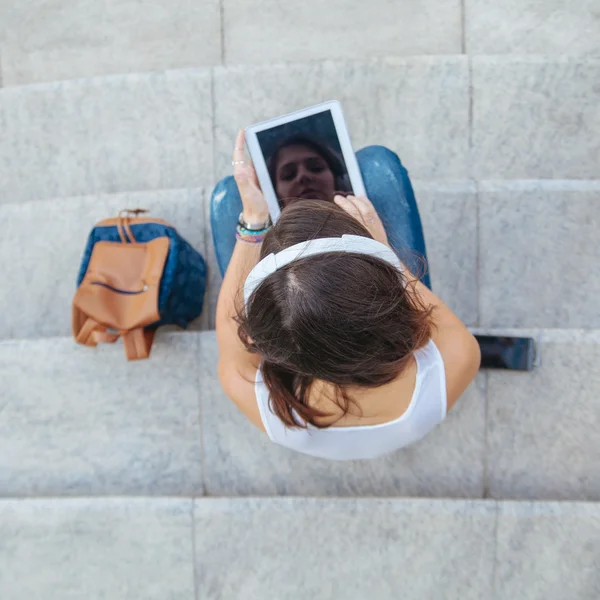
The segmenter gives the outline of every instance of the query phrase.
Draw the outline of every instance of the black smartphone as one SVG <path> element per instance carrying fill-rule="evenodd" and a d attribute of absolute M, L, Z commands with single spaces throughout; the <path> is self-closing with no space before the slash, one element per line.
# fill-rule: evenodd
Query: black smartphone
<path fill-rule="evenodd" d="M 533 338 L 503 336 L 475 335 L 481 350 L 481 369 L 502 369 L 526 371 L 532 370 L 534 365 L 536 349 L 535 348 L 535 342 Z"/>

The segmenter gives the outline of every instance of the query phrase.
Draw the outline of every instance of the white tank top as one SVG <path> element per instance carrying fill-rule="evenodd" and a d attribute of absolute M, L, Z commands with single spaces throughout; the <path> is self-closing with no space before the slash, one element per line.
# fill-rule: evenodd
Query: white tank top
<path fill-rule="evenodd" d="M 268 389 L 263 381 L 261 370 L 257 371 L 255 386 L 256 395 L 262 421 L 270 439 L 277 444 L 308 455 L 334 460 L 350 460 L 375 458 L 392 452 L 415 442 L 423 437 L 446 417 L 447 404 L 445 374 L 443 359 L 435 343 L 431 340 L 414 354 L 417 366 L 416 384 L 409 407 L 399 418 L 389 422 L 370 426 L 332 427 L 321 429 L 308 424 L 308 428 L 289 428 L 270 410 Z"/>

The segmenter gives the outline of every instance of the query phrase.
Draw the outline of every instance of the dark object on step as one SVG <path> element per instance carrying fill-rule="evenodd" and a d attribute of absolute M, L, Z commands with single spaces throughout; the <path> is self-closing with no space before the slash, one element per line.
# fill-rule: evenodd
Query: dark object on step
<path fill-rule="evenodd" d="M 482 358 L 481 363 L 481 369 L 499 369 L 529 371 L 533 369 L 535 363 L 536 353 L 536 348 L 534 338 L 502 336 L 476 335 L 475 336 L 479 344 Z"/>

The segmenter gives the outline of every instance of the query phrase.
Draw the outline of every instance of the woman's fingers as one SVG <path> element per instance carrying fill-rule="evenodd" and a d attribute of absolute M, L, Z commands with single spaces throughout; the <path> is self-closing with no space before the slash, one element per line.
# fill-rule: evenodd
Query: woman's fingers
<path fill-rule="evenodd" d="M 338 195 L 334 197 L 334 202 L 363 225 L 371 234 L 374 239 L 383 243 L 389 245 L 385 229 L 372 203 L 364 196 L 357 197 L 352 195 L 345 197 Z"/>
<path fill-rule="evenodd" d="M 365 224 L 374 223 L 377 218 L 377 214 L 373 206 L 369 200 L 364 196 L 357 197 L 352 197 L 353 202 L 357 208 L 360 213 L 363 220 Z"/>
<path fill-rule="evenodd" d="M 245 153 L 245 132 L 242 128 L 237 134 L 232 159 L 232 164 L 234 177 L 242 193 L 246 190 L 252 187 L 256 187 L 257 182 L 255 172 L 252 163 L 246 160 Z"/>
<path fill-rule="evenodd" d="M 259 188 L 259 184 L 257 174 L 253 164 L 252 158 L 248 159 L 248 166 L 252 182 Z"/>
<path fill-rule="evenodd" d="M 237 178 L 239 177 L 245 181 L 248 180 L 254 180 L 254 169 L 251 161 L 246 160 L 245 151 L 245 132 L 242 128 L 237 135 L 233 152 L 232 163 L 234 176 Z"/>
<path fill-rule="evenodd" d="M 357 207 L 352 201 L 352 196 L 346 196 L 346 197 L 337 194 L 334 198 L 334 202 L 343 209 L 349 214 L 353 217 L 360 222 L 362 222 L 362 217 L 360 212 Z"/>
<path fill-rule="evenodd" d="M 389 246 L 389 243 L 386 231 L 382 221 L 370 200 L 365 196 L 360 196 L 356 198 L 356 203 L 358 207 L 367 228 L 376 240 L 384 244 Z"/>
<path fill-rule="evenodd" d="M 261 220 L 268 216 L 268 207 L 258 181 L 257 175 L 251 160 L 246 160 L 245 153 L 245 132 L 242 128 L 237 134 L 232 157 L 232 163 L 234 178 L 239 190 L 245 215 L 251 218 L 255 216 Z"/>
<path fill-rule="evenodd" d="M 258 183 L 258 179 L 251 159 L 246 160 L 245 151 L 245 132 L 243 128 L 237 133 L 232 159 L 233 173 L 235 178 L 238 183 L 243 185 L 248 184 L 252 184 L 256 187 L 259 187 Z"/>
<path fill-rule="evenodd" d="M 245 132 L 242 128 L 237 134 L 232 159 L 232 164 L 234 177 L 239 184 L 248 183 L 248 171 L 245 156 Z"/>
<path fill-rule="evenodd" d="M 233 162 L 244 161 L 245 159 L 245 133 L 244 129 L 240 129 L 237 134 L 232 158 Z"/>
<path fill-rule="evenodd" d="M 245 160 L 245 131 L 242 129 L 240 129 L 236 137 L 232 158 L 232 162 L 234 173 L 239 170 L 240 167 L 244 166 Z"/>
<path fill-rule="evenodd" d="M 346 205 L 339 204 L 344 208 L 365 226 L 369 227 L 375 220 L 376 215 L 374 214 L 374 210 L 369 201 L 362 197 L 358 197 L 351 195 L 349 195 L 344 198 Z"/>

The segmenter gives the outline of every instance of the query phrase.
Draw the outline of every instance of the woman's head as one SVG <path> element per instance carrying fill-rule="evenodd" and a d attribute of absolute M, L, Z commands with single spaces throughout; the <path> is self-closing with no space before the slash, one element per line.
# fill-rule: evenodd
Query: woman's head
<path fill-rule="evenodd" d="M 332 201 L 335 191 L 345 191 L 342 180 L 344 171 L 342 163 L 329 148 L 306 136 L 295 136 L 287 139 L 279 145 L 269 160 L 268 165 L 269 173 L 274 185 L 277 197 L 281 200 L 292 198 L 299 198 Z"/>
<path fill-rule="evenodd" d="M 430 312 L 417 301 L 406 278 L 390 264 L 373 256 L 336 252 L 301 258 L 267 276 L 249 300 L 247 312 L 242 308 L 238 316 L 240 337 L 249 350 L 261 354 L 263 378 L 270 392 L 273 411 L 288 425 L 303 425 L 325 415 L 307 405 L 310 389 L 315 380 L 334 385 L 339 405 L 347 412 L 350 400 L 345 390 L 354 387 L 377 387 L 393 381 L 406 366 L 413 352 L 425 344 L 430 335 Z M 261 258 L 309 239 L 340 236 L 347 234 L 371 237 L 365 228 L 335 204 L 315 201 L 303 201 L 289 204 L 263 242 Z M 294 418 L 294 410 L 300 418 Z"/>

